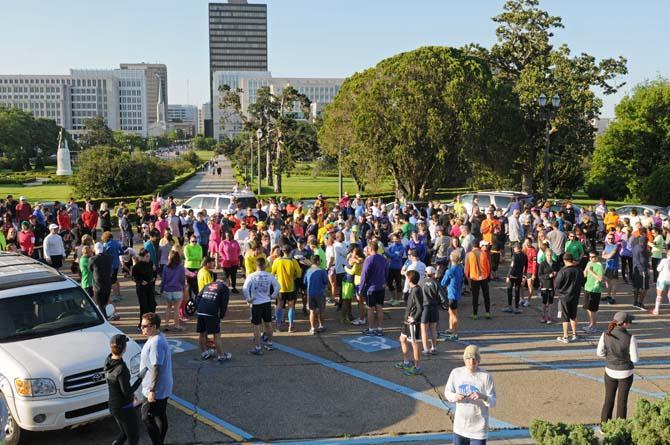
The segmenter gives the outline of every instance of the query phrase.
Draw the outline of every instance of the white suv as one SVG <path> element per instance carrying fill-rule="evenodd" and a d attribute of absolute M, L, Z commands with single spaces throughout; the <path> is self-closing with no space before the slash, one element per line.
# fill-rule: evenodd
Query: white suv
<path fill-rule="evenodd" d="M 196 215 L 201 210 L 206 210 L 207 215 L 211 216 L 218 212 L 225 214 L 232 200 L 238 201 L 238 210 L 236 216 L 242 219 L 246 214 L 245 209 L 250 208 L 255 210 L 257 202 L 256 196 L 250 192 L 239 192 L 241 193 L 223 194 L 200 194 L 193 196 L 177 207 L 177 211 L 192 209 Z"/>
<path fill-rule="evenodd" d="M 0 413 L 8 413 L 1 424 L 0 441 L 3 434 L 6 445 L 18 444 L 23 430 L 38 431 L 56 430 L 83 424 L 108 416 L 108 392 L 103 369 L 111 337 L 122 332 L 106 321 L 90 297 L 75 281 L 28 257 L 12 253 L 0 253 Z M 140 347 L 130 340 L 124 357 L 131 371 L 131 380 L 135 381 L 139 373 Z"/>

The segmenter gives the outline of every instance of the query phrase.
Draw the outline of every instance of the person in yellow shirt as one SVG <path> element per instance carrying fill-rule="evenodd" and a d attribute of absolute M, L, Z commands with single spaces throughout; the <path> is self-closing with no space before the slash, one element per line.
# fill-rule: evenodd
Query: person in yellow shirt
<path fill-rule="evenodd" d="M 215 260 L 210 257 L 204 257 L 202 260 L 201 267 L 197 274 L 198 290 L 200 292 L 209 284 L 215 281 L 213 273 L 211 272 L 214 267 Z"/>
<path fill-rule="evenodd" d="M 615 227 L 618 225 L 619 221 L 619 216 L 617 213 L 615 208 L 610 208 L 607 214 L 603 217 L 603 222 L 605 226 L 606 233 L 609 233 L 611 228 Z"/>
<path fill-rule="evenodd" d="M 325 235 L 333 228 L 331 224 L 325 224 L 325 225 L 319 228 L 317 232 L 317 240 L 319 245 L 324 245 L 325 241 Z"/>
<path fill-rule="evenodd" d="M 249 246 L 244 258 L 245 270 L 248 271 L 256 271 L 256 263 L 258 258 L 262 258 L 266 259 L 266 256 L 261 245 L 255 241 L 250 241 Z M 248 272 L 247 275 L 251 275 L 251 272 Z"/>
<path fill-rule="evenodd" d="M 294 332 L 295 305 L 297 296 L 295 289 L 295 280 L 302 276 L 302 271 L 299 264 L 295 259 L 290 257 L 291 247 L 285 244 L 281 250 L 283 255 L 272 262 L 272 274 L 276 276 L 280 286 L 279 300 L 275 311 L 277 326 L 278 330 L 283 323 L 283 310 L 288 305 L 288 319 L 289 325 L 288 332 Z"/>

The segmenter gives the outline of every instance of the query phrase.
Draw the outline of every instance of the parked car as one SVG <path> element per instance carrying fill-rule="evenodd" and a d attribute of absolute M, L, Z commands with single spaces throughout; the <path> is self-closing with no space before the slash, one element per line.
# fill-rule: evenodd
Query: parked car
<path fill-rule="evenodd" d="M 100 312 L 89 295 L 74 281 L 48 266 L 30 258 L 16 253 L 0 253 L 0 412 L 8 413 L 0 427 L 6 435 L 4 439 L 6 445 L 18 445 L 24 430 L 35 431 L 58 430 L 91 422 L 108 416 L 108 392 L 103 369 L 111 337 L 122 332 L 110 324 Z M 129 340 L 124 358 L 130 369 L 132 382 L 138 379 L 141 349 L 137 343 Z"/>
<path fill-rule="evenodd" d="M 237 218 L 245 217 L 247 208 L 256 209 L 257 197 L 252 192 L 239 192 L 241 193 L 223 194 L 199 194 L 192 197 L 177 207 L 177 211 L 194 209 L 194 214 L 201 210 L 206 210 L 208 215 L 212 215 L 218 212 L 225 213 L 233 199 L 237 200 L 238 204 Z"/>
<path fill-rule="evenodd" d="M 493 205 L 497 208 L 501 208 L 505 213 L 511 203 L 513 198 L 526 203 L 530 203 L 534 202 L 534 198 L 530 195 L 524 192 L 504 191 L 477 191 L 479 192 L 466 193 L 461 195 L 461 200 L 469 215 L 472 213 L 472 205 L 475 198 L 477 199 L 480 210 L 484 211 L 486 209 L 491 205 Z"/>
<path fill-rule="evenodd" d="M 633 217 L 632 211 L 636 210 L 638 216 L 640 217 L 644 216 L 644 212 L 647 210 L 651 212 L 653 216 L 658 209 L 661 213 L 661 219 L 665 221 L 668 217 L 668 212 L 665 208 L 658 206 L 653 205 L 637 204 L 632 204 L 630 205 L 625 205 L 617 208 L 616 210 L 619 215 L 620 219 L 627 218 L 632 219 Z"/>

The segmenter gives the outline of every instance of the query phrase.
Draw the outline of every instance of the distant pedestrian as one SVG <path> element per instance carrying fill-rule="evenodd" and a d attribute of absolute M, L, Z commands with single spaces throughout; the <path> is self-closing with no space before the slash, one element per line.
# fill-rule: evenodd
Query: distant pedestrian
<path fill-rule="evenodd" d="M 161 318 L 156 313 L 146 313 L 142 318 L 141 327 L 142 333 L 148 338 L 142 348 L 140 362 L 140 373 L 146 373 L 142 381 L 142 393 L 146 399 L 141 408 L 142 418 L 153 445 L 164 445 L 168 428 L 167 407 L 168 399 L 172 394 L 173 382 L 171 354 L 169 346 L 164 336 L 160 331 Z"/>
<path fill-rule="evenodd" d="M 633 322 L 634 316 L 625 312 L 617 312 L 609 324 L 607 331 L 601 335 L 597 348 L 597 355 L 606 359 L 607 363 L 605 370 L 605 398 L 601 415 L 601 424 L 611 419 L 615 402 L 617 406 L 616 418 L 627 418 L 627 404 L 629 392 L 634 380 L 634 363 L 639 362 L 639 357 L 636 337 L 628 332 L 628 327 Z"/>
<path fill-rule="evenodd" d="M 453 425 L 454 438 L 453 445 L 485 445 L 488 437 L 489 423 L 489 409 L 496 405 L 496 394 L 492 376 L 487 372 L 479 369 L 481 358 L 478 346 L 470 345 L 465 348 L 463 356 L 465 366 L 453 369 L 450 374 L 445 389 L 445 398 L 452 403 L 456 403 Z"/>

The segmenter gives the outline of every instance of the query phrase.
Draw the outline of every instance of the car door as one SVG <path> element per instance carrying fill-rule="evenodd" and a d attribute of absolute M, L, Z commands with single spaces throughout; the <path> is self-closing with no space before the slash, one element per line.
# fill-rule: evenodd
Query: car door
<path fill-rule="evenodd" d="M 189 208 L 194 210 L 195 211 L 199 210 L 201 207 L 202 201 L 202 197 L 200 196 L 195 196 L 186 201 L 183 205 L 184 208 Z"/>
<path fill-rule="evenodd" d="M 216 206 L 217 211 L 219 211 L 223 213 L 227 210 L 229 205 L 230 205 L 230 199 L 226 197 L 219 197 L 217 198 L 218 200 Z"/>

